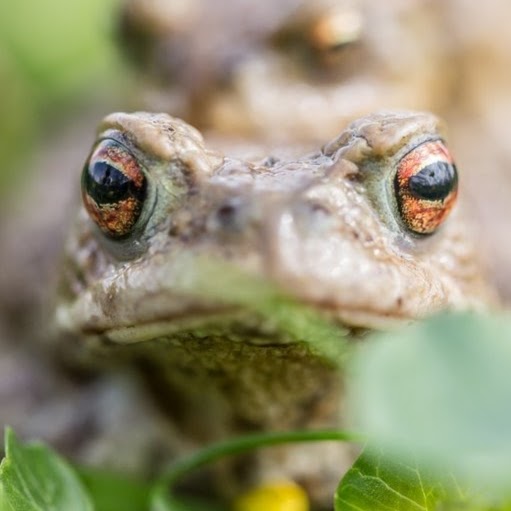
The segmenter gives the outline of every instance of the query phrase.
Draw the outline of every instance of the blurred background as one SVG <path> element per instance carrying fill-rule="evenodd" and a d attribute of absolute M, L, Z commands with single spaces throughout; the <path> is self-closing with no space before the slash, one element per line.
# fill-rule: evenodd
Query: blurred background
<path fill-rule="evenodd" d="M 111 101 L 123 80 L 123 68 L 113 46 L 112 37 L 114 13 L 118 3 L 114 0 L 79 0 L 71 4 L 60 0 L 52 0 L 42 3 L 31 0 L 23 0 L 15 3 L 3 2 L 0 8 L 0 152 L 2 164 L 0 170 L 0 193 L 3 197 L 16 182 L 26 177 L 26 173 L 35 168 L 33 157 L 35 148 L 40 147 L 75 113 L 75 119 L 80 117 L 78 112 L 98 103 Z"/>
<path fill-rule="evenodd" d="M 353 118 L 381 108 L 408 108 L 433 110 L 447 120 L 450 127 L 450 141 L 462 173 L 462 181 L 491 259 L 488 265 L 498 267 L 497 283 L 502 289 L 511 276 L 507 268 L 511 250 L 500 235 L 507 227 L 507 197 L 511 185 L 507 170 L 511 160 L 507 139 L 507 125 L 511 108 L 510 36 L 506 24 L 511 8 L 504 0 L 489 0 L 483 5 L 461 0 L 392 0 L 382 5 L 366 0 L 287 0 L 280 2 L 245 0 L 219 0 L 214 10 L 206 0 L 79 0 L 71 5 L 60 0 L 49 0 L 43 4 L 32 0 L 21 0 L 13 4 L 3 2 L 0 11 L 0 197 L 9 205 L 1 211 L 4 217 L 18 204 L 30 178 L 47 174 L 62 183 L 61 190 L 74 185 L 70 176 L 82 165 L 98 120 L 109 111 L 141 109 L 164 111 L 183 118 L 209 133 L 230 137 L 317 146 L 335 135 Z"/>
<path fill-rule="evenodd" d="M 483 3 L 464 0 L 265 0 L 214 0 L 187 0 L 20 0 L 0 4 L 0 424 L 8 422 L 23 434 L 45 438 L 70 453 L 100 462 L 123 452 L 118 443 L 123 424 L 141 419 L 129 415 L 135 396 L 118 384 L 102 386 L 89 375 L 72 376 L 57 369 L 45 346 L 45 335 L 63 238 L 79 198 L 78 177 L 101 117 L 112 111 L 142 109 L 165 111 L 184 118 L 203 130 L 210 139 L 244 139 L 267 145 L 293 143 L 315 148 L 337 134 L 353 118 L 379 109 L 406 108 L 431 110 L 448 120 L 449 141 L 458 162 L 467 210 L 473 219 L 490 275 L 505 300 L 511 296 L 511 244 L 508 239 L 511 204 L 511 145 L 508 140 L 511 111 L 511 4 L 505 0 L 487 0 Z M 85 430 L 109 438 L 91 453 Z M 130 446 L 134 467 L 139 459 L 133 438 L 123 440 Z M 147 452 L 147 439 L 137 439 L 141 452 Z M 161 433 L 147 424 L 145 428 L 155 439 Z M 107 420 L 99 411 L 113 412 Z M 144 413 L 149 423 L 153 411 Z"/>

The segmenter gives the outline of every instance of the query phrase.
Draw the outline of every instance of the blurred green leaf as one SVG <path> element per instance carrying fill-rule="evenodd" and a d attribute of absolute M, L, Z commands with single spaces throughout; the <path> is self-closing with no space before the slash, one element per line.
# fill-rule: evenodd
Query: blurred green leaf
<path fill-rule="evenodd" d="M 47 0 L 40 2 L 33 0 L 19 0 L 15 2 L 0 2 L 0 141 L 0 197 L 31 166 L 29 158 L 34 147 L 36 139 L 53 121 L 55 126 L 59 125 L 58 120 L 74 106 L 113 93 L 120 96 L 118 85 L 125 77 L 122 66 L 111 40 L 116 16 L 115 9 L 119 0 L 76 0 L 69 2 L 62 0 Z"/>
<path fill-rule="evenodd" d="M 158 494 L 152 501 L 150 511 L 227 511 L 227 508 L 204 500 L 184 498 L 178 498 L 169 494 Z"/>
<path fill-rule="evenodd" d="M 28 148 L 32 145 L 36 131 L 36 126 L 34 120 L 36 108 L 31 93 L 31 88 L 28 86 L 12 58 L 0 46 L 0 92 L 1 96 L 0 105 L 0 193 L 5 184 L 10 182 L 16 178 L 16 162 L 26 156 Z"/>
<path fill-rule="evenodd" d="M 440 509 L 446 511 L 451 510 L 482 511 L 490 508 L 475 501 L 479 500 L 475 496 L 467 497 L 451 474 L 443 474 L 442 478 L 437 471 L 429 471 L 419 466 L 413 457 L 399 458 L 386 456 L 381 450 L 366 449 L 343 478 L 335 494 L 334 502 L 336 511 L 387 511 L 391 510 L 410 511 L 432 511 Z"/>
<path fill-rule="evenodd" d="M 92 500 L 95 511 L 148 511 L 149 503 L 150 484 L 148 483 L 108 472 L 103 470 L 88 468 L 79 468 L 77 471 L 80 478 Z"/>
<path fill-rule="evenodd" d="M 64 461 L 45 446 L 40 444 L 34 444 L 22 445 L 11 430 L 6 430 L 5 443 L 6 456 L 0 465 L 0 509 L 12 511 L 92 511 L 92 504 L 80 482 L 70 467 Z"/>
<path fill-rule="evenodd" d="M 420 455 L 422 461 L 444 469 L 448 468 L 478 487 L 484 487 L 494 495 L 510 495 L 511 481 L 511 323 L 507 317 L 483 318 L 467 314 L 441 316 L 414 326 L 400 333 L 376 336 L 361 347 L 354 361 L 349 396 L 352 414 L 365 433 L 394 451 L 411 448 Z"/>
<path fill-rule="evenodd" d="M 66 2 L 62 0 L 46 0 L 42 2 L 31 0 L 19 0 L 15 2 L 0 2 L 0 44 L 13 58 L 35 92 L 48 96 L 54 97 L 69 93 L 81 85 L 82 80 L 91 79 L 91 72 L 108 69 L 113 63 L 113 50 L 109 44 L 111 26 L 116 0 L 76 0 L 72 2 Z"/>

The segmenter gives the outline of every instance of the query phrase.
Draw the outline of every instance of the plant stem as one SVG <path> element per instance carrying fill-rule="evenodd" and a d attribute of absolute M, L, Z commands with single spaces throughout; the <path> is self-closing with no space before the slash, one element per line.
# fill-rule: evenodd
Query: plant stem
<path fill-rule="evenodd" d="M 243 453 L 258 448 L 289 443 L 327 441 L 364 442 L 366 438 L 357 433 L 338 430 L 316 430 L 314 431 L 300 431 L 265 433 L 249 435 L 213 444 L 213 445 L 175 462 L 159 479 L 153 490 L 153 502 L 163 498 L 166 492 L 171 490 L 174 485 L 183 477 L 201 467 L 224 457 Z"/>

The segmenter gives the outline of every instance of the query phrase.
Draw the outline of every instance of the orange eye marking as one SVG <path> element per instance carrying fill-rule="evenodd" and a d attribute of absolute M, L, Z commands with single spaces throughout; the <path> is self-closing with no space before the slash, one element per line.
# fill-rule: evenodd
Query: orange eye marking
<path fill-rule="evenodd" d="M 84 168 L 82 175 L 82 196 L 85 207 L 94 222 L 108 236 L 114 238 L 121 238 L 130 234 L 140 215 L 146 194 L 146 178 L 135 157 L 122 145 L 112 140 L 103 140 L 95 149 Z"/>
<path fill-rule="evenodd" d="M 457 195 L 457 172 L 451 155 L 442 141 L 437 140 L 423 143 L 404 156 L 399 162 L 395 179 L 395 187 L 399 209 L 403 220 L 409 229 L 420 234 L 428 234 L 433 232 L 437 229 L 450 213 L 455 203 Z"/>
<path fill-rule="evenodd" d="M 131 230 L 135 222 L 134 219 L 138 218 L 139 212 L 139 206 L 133 198 L 127 199 L 115 204 L 108 204 L 100 205 L 93 200 L 90 196 L 85 195 L 83 200 L 86 208 L 89 214 L 93 220 L 103 232 L 114 237 L 121 237 Z"/>

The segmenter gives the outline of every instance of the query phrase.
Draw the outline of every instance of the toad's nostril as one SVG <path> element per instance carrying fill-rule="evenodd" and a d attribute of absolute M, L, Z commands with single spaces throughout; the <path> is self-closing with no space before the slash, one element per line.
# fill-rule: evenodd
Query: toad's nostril
<path fill-rule="evenodd" d="M 208 223 L 209 229 L 215 231 L 221 231 L 228 234 L 234 234 L 243 231 L 246 226 L 248 219 L 248 214 L 246 206 L 240 198 L 232 198 L 221 204 L 212 214 Z"/>
<path fill-rule="evenodd" d="M 231 204 L 225 204 L 218 209 L 216 213 L 217 218 L 218 222 L 224 226 L 228 226 L 230 227 L 236 225 L 236 219 L 237 209 L 238 209 L 235 205 Z"/>

